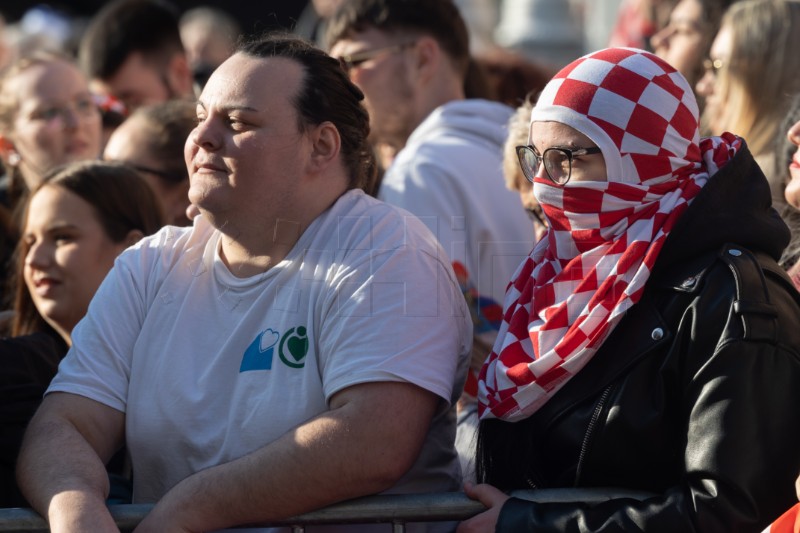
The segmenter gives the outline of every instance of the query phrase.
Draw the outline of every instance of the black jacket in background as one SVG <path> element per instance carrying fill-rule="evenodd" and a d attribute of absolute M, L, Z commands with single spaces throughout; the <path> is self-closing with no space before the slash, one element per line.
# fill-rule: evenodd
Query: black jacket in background
<path fill-rule="evenodd" d="M 35 333 L 30 335 L 0 339 L 0 507 L 24 507 L 29 506 L 19 491 L 15 479 L 15 465 L 24 431 L 42 400 L 45 391 L 56 373 L 59 362 L 67 354 L 67 345 L 58 335 L 45 333 Z"/>
<path fill-rule="evenodd" d="M 650 532 L 759 532 L 796 501 L 794 481 L 800 471 L 800 296 L 776 261 L 789 239 L 788 230 L 770 204 L 770 187 L 745 146 L 734 159 L 710 180 L 678 222 L 665 243 L 641 301 L 630 310 L 588 365 L 534 415 L 516 424 L 491 419 L 482 423 L 479 462 L 483 456 L 485 480 L 505 490 L 565 487 L 613 487 L 655 493 L 647 500 L 614 499 L 594 506 L 580 502 L 536 504 L 511 497 L 503 507 L 496 531 L 577 532 L 645 531 Z"/>

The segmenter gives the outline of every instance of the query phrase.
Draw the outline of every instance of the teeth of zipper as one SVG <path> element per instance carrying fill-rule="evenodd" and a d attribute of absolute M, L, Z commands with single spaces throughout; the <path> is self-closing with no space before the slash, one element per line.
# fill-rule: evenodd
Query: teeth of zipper
<path fill-rule="evenodd" d="M 582 443 L 575 477 L 574 486 L 577 487 L 581 476 L 585 457 L 590 443 L 593 431 L 597 423 L 606 402 L 612 390 L 613 384 L 609 384 L 603 391 L 595 407 L 594 411 L 590 420 Z"/>

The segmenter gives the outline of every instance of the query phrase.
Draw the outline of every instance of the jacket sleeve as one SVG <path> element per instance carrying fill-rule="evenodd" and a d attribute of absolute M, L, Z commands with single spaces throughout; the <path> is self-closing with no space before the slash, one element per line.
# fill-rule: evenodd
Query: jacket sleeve
<path fill-rule="evenodd" d="M 795 502 L 794 481 L 800 471 L 800 428 L 796 422 L 800 416 L 800 315 L 795 295 L 777 279 L 761 281 L 760 286 L 769 288 L 766 307 L 754 301 L 752 294 L 741 290 L 742 279 L 736 279 L 737 289 L 731 291 L 731 276 L 709 276 L 703 296 L 696 301 L 690 322 L 681 326 L 690 329 L 692 341 L 681 350 L 683 427 L 672 428 L 686 436 L 683 458 L 684 471 L 680 483 L 647 500 L 613 499 L 597 504 L 582 502 L 538 503 L 512 498 L 503 506 L 496 531 L 577 532 L 604 532 L 619 531 L 731 533 L 760 531 Z"/>

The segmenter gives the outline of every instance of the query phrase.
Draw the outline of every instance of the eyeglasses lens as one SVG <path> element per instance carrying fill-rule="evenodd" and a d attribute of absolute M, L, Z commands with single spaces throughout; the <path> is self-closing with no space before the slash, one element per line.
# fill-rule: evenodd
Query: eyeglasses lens
<path fill-rule="evenodd" d="M 568 154 L 556 148 L 549 148 L 543 155 L 545 169 L 552 181 L 558 184 L 563 184 L 567 182 L 569 178 L 571 170 L 571 162 Z"/>

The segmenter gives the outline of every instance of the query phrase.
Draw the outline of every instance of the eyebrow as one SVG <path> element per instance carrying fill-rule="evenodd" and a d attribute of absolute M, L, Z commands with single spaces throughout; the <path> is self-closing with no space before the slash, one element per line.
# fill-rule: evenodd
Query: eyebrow
<path fill-rule="evenodd" d="M 237 105 L 233 104 L 233 105 L 218 106 L 217 108 L 222 111 L 228 112 L 235 111 L 256 112 L 260 111 L 257 109 L 249 106 L 243 105 Z M 198 100 L 196 104 L 204 109 L 202 110 L 207 110 L 207 107 L 202 101 Z"/>
<path fill-rule="evenodd" d="M 78 226 L 72 223 L 66 222 L 59 222 L 45 227 L 43 231 L 45 233 L 51 233 L 55 231 L 66 230 L 74 230 L 78 229 Z M 28 237 L 34 233 L 30 231 L 26 231 L 23 235 L 23 237 Z"/>

